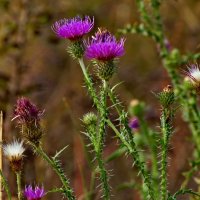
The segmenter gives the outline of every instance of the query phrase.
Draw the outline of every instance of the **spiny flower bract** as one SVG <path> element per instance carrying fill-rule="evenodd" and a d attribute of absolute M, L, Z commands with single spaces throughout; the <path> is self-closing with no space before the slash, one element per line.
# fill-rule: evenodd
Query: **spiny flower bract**
<path fill-rule="evenodd" d="M 102 61 L 107 61 L 115 59 L 115 58 L 123 56 L 125 52 L 124 47 L 125 38 L 121 38 L 118 42 L 117 40 L 110 32 L 104 29 L 99 29 L 89 42 L 85 42 L 86 49 L 85 53 L 86 57 L 90 59 L 94 59 Z"/>
<path fill-rule="evenodd" d="M 79 17 L 81 16 L 76 16 L 76 17 L 69 19 L 62 19 L 56 22 L 52 25 L 52 29 L 56 34 L 58 37 L 68 39 L 73 41 L 74 40 L 80 39 L 86 34 L 90 32 L 94 25 L 94 17 L 92 20 L 89 16 L 85 16 L 84 18 Z"/>
<path fill-rule="evenodd" d="M 19 142 L 18 140 L 14 140 L 12 143 L 4 145 L 3 146 L 4 155 L 7 157 L 9 161 L 18 160 L 22 159 L 24 151 L 25 151 L 25 148 L 23 146 L 23 141 Z"/>
<path fill-rule="evenodd" d="M 34 188 L 30 185 L 28 186 L 26 186 L 24 191 L 24 195 L 27 199 L 28 200 L 39 200 L 45 195 L 44 188 L 42 187 L 37 186 Z"/>

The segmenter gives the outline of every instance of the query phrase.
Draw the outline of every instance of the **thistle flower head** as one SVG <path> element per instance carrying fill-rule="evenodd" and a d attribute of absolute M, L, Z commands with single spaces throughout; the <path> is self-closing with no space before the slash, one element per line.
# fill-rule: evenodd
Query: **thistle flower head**
<path fill-rule="evenodd" d="M 37 186 L 34 188 L 30 185 L 28 186 L 26 186 L 24 191 L 24 195 L 27 199 L 28 200 L 41 200 L 41 198 L 45 195 L 44 188 L 42 187 Z"/>
<path fill-rule="evenodd" d="M 134 117 L 130 119 L 129 122 L 129 127 L 134 130 L 137 130 L 138 129 L 140 125 L 139 126 L 139 121 L 137 117 Z"/>
<path fill-rule="evenodd" d="M 112 60 L 119 57 L 123 56 L 125 52 L 124 49 L 124 44 L 125 40 L 126 39 L 122 38 L 118 41 L 117 40 L 110 32 L 105 29 L 101 29 L 99 28 L 95 35 L 92 38 L 88 43 L 85 42 L 86 49 L 85 53 L 86 57 L 90 59 L 94 59 L 102 61 L 107 61 Z"/>
<path fill-rule="evenodd" d="M 18 171 L 21 170 L 22 164 L 23 154 L 25 150 L 25 148 L 23 146 L 23 141 L 19 142 L 18 140 L 14 140 L 12 143 L 4 145 L 3 148 L 4 155 L 7 157 L 10 162 L 11 166 L 14 171 Z"/>
<path fill-rule="evenodd" d="M 81 39 L 83 36 L 90 32 L 94 25 L 94 17 L 92 20 L 89 16 L 85 16 L 84 18 L 79 17 L 81 16 L 76 16 L 76 17 L 69 19 L 62 19 L 56 22 L 52 25 L 52 29 L 56 34 L 59 38 L 63 38 L 68 39 L 72 41 Z"/>
<path fill-rule="evenodd" d="M 19 124 L 23 124 L 34 123 L 37 125 L 39 122 L 40 118 L 43 113 L 43 111 L 39 110 L 29 99 L 22 97 L 18 99 L 16 105 L 15 104 L 14 116 L 13 120 L 17 120 Z"/>

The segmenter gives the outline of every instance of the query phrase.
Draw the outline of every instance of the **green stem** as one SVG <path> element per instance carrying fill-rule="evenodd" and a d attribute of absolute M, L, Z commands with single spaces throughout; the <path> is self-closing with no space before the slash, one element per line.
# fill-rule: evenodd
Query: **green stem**
<path fill-rule="evenodd" d="M 5 189 L 7 194 L 8 200 L 11 200 L 11 194 L 7 181 L 4 176 L 1 170 L 0 169 L 0 174 L 2 183 Z"/>
<path fill-rule="evenodd" d="M 125 128 L 125 131 L 128 136 L 130 140 L 130 142 L 128 142 L 128 139 L 126 138 L 122 135 L 120 133 L 117 135 L 125 146 L 126 146 L 132 156 L 137 167 L 139 168 L 143 178 L 144 182 L 148 189 L 148 193 L 151 199 L 152 200 L 154 200 L 154 194 L 151 184 L 149 176 L 146 172 L 144 165 L 144 164 L 141 160 L 140 162 L 139 154 L 136 148 L 136 146 L 133 140 L 133 136 L 131 131 L 129 127 L 128 128 L 128 123 L 127 121 L 122 123 L 123 128 Z M 94 103 L 98 110 L 100 110 L 102 109 L 102 105 L 99 101 L 96 95 L 96 92 L 93 86 L 93 84 L 87 73 L 83 60 L 84 59 L 79 59 L 79 63 L 83 72 L 85 79 L 87 88 L 88 88 L 89 93 L 92 98 Z M 119 114 L 119 116 L 122 116 L 123 112 L 123 110 L 115 96 L 112 93 L 108 86 L 107 85 L 107 90 L 108 94 L 110 97 L 112 102 Z M 108 119 L 107 118 L 107 122 L 109 126 L 113 123 Z M 114 125 L 110 128 L 114 128 L 114 130 L 117 130 Z M 103 170 L 102 173 L 104 173 Z M 131 145 L 129 144 L 130 143 L 131 143 Z"/>
<path fill-rule="evenodd" d="M 140 171 L 141 175 L 142 175 L 145 186 L 148 188 L 148 193 L 150 197 L 151 200 L 153 200 L 155 199 L 154 196 L 153 188 L 152 188 L 150 180 L 148 175 L 145 169 L 144 164 L 140 159 L 140 157 L 135 144 L 133 141 L 133 138 L 131 138 L 131 141 L 133 142 L 130 143 L 125 136 L 118 131 L 113 123 L 109 120 L 107 120 L 108 125 L 111 127 L 117 136 L 126 147 L 128 150 L 128 151 L 132 157 L 136 166 Z"/>
<path fill-rule="evenodd" d="M 88 74 L 82 58 L 78 59 L 78 60 L 84 76 L 85 78 L 86 85 L 88 89 L 89 93 L 92 98 L 94 103 L 98 110 L 100 114 L 101 120 L 99 129 L 98 140 L 98 147 L 96 152 L 97 160 L 100 171 L 100 178 L 102 182 L 102 186 L 104 195 L 104 197 L 106 200 L 110 199 L 110 194 L 108 181 L 108 177 L 107 172 L 104 165 L 105 165 L 102 156 L 103 146 L 104 142 L 105 134 L 106 121 L 108 113 L 107 111 L 107 107 L 106 103 L 107 99 L 107 83 L 104 79 L 101 94 L 101 103 L 100 103 L 96 94 L 96 92 L 93 86 L 93 84 Z"/>
<path fill-rule="evenodd" d="M 167 158 L 168 148 L 170 136 L 172 133 L 172 131 L 169 119 L 170 111 L 167 109 L 163 109 L 163 111 L 161 115 L 161 129 L 163 137 L 163 138 L 161 142 L 161 148 L 162 146 L 161 155 L 161 181 L 160 185 L 161 189 L 161 200 L 166 200 L 168 191 L 167 190 L 167 162 L 168 164 Z"/>
<path fill-rule="evenodd" d="M 108 181 L 108 176 L 107 172 L 105 168 L 105 164 L 103 159 L 102 156 L 104 143 L 106 130 L 106 121 L 108 117 L 107 104 L 107 83 L 104 79 L 103 81 L 101 95 L 101 109 L 99 110 L 100 114 L 100 121 L 98 139 L 98 149 L 96 153 L 98 164 L 100 172 L 100 178 L 102 183 L 103 195 L 105 200 L 109 200 L 110 198 L 110 191 Z"/>
<path fill-rule="evenodd" d="M 78 59 L 78 60 L 83 73 L 85 80 L 86 86 L 88 90 L 89 94 L 92 98 L 94 103 L 98 110 L 102 109 L 101 108 L 101 106 L 98 98 L 96 94 L 96 90 L 94 88 L 93 83 L 90 77 L 87 72 L 85 65 L 83 61 L 83 58 L 82 58 Z"/>
<path fill-rule="evenodd" d="M 48 156 L 43 150 L 40 146 L 38 147 L 35 145 L 31 143 L 31 144 L 35 150 L 43 159 L 47 161 L 47 162 L 53 169 L 56 173 L 60 179 L 63 185 L 63 192 L 64 196 L 68 198 L 70 200 L 75 200 L 75 197 L 73 193 L 73 190 L 71 189 L 69 181 L 65 175 L 63 170 L 60 165 L 59 161 L 58 161 L 54 159 L 49 158 Z"/>
<path fill-rule="evenodd" d="M 111 89 L 109 87 L 108 89 L 108 94 L 120 117 L 121 125 L 121 131 L 119 132 L 124 132 L 125 137 L 127 135 L 129 139 L 127 141 L 127 138 L 123 137 L 123 135 L 119 133 L 117 135 L 125 146 L 126 146 L 132 156 L 136 166 L 137 166 L 141 173 L 143 178 L 144 183 L 148 189 L 148 193 L 151 199 L 151 200 L 155 200 L 154 193 L 151 183 L 150 178 L 145 169 L 144 163 L 141 161 L 140 156 L 135 144 L 133 135 L 131 130 L 128 125 L 127 117 L 122 107 L 119 103 L 119 101 L 113 93 Z M 118 130 L 116 129 L 117 128 L 113 129 L 113 126 L 111 127 L 117 134 Z M 111 125 L 112 123 L 110 122 L 107 124 Z"/>
<path fill-rule="evenodd" d="M 21 182 L 21 170 L 20 172 L 16 172 L 17 185 L 18 193 L 18 200 L 22 200 L 22 195 Z"/>

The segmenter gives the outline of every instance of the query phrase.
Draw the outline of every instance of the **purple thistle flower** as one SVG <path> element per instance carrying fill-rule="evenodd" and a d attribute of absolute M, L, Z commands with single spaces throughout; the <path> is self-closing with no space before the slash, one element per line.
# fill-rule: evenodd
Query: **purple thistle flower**
<path fill-rule="evenodd" d="M 102 61 L 109 61 L 114 59 L 115 58 L 123 56 L 125 52 L 124 49 L 124 44 L 125 40 L 126 39 L 122 38 L 118 41 L 116 39 L 109 31 L 105 30 L 99 29 L 96 33 L 88 43 L 85 42 L 86 50 L 85 54 L 87 58 L 92 59 L 96 59 Z"/>
<path fill-rule="evenodd" d="M 19 124 L 26 124 L 33 123 L 37 125 L 39 122 L 40 118 L 44 111 L 39 110 L 29 99 L 22 97 L 18 99 L 16 105 L 15 104 L 14 117 L 12 120 L 13 120 L 17 119 Z"/>
<path fill-rule="evenodd" d="M 80 16 L 77 16 L 71 19 L 62 19 L 56 22 L 52 25 L 52 29 L 56 34 L 58 37 L 68 39 L 73 41 L 76 40 L 80 39 L 86 34 L 90 32 L 94 25 L 94 17 L 92 20 L 89 16 L 85 16 L 83 20 Z"/>
<path fill-rule="evenodd" d="M 130 128 L 136 130 L 134 129 L 138 129 L 140 125 L 139 126 L 139 121 L 137 117 L 134 117 L 130 119 L 129 122 L 129 126 Z"/>
<path fill-rule="evenodd" d="M 34 188 L 30 185 L 28 186 L 26 186 L 24 191 L 24 195 L 27 199 L 28 200 L 41 200 L 41 198 L 45 195 L 44 188 L 42 187 L 37 186 Z"/>

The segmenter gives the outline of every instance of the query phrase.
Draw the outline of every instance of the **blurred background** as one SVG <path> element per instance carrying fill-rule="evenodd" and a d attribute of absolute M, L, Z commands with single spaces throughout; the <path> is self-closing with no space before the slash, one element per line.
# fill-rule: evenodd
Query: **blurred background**
<path fill-rule="evenodd" d="M 44 124 L 46 131 L 43 141 L 44 149 L 51 155 L 66 145 L 70 145 L 61 157 L 64 168 L 79 200 L 84 199 L 84 191 L 88 188 L 91 175 L 88 160 L 89 155 L 83 144 L 88 142 L 82 133 L 83 129 L 81 121 L 83 114 L 92 110 L 92 102 L 87 93 L 79 65 L 68 55 L 66 50 L 68 42 L 57 38 L 50 28 L 57 19 L 75 17 L 77 14 L 95 16 L 95 29 L 99 27 L 105 27 L 114 33 L 120 28 L 129 23 L 133 24 L 140 21 L 134 0 L 58 0 L 12 0 L 0 0 L 0 10 L 1 14 L 0 25 L 0 109 L 4 111 L 4 141 L 9 141 L 19 136 L 14 123 L 11 123 L 13 108 L 18 96 L 27 96 L 41 108 L 45 109 Z M 118 72 L 112 79 L 112 84 L 123 81 L 117 91 L 122 102 L 127 107 L 132 99 L 138 99 L 146 103 L 146 120 L 149 125 L 156 128 L 159 124 L 159 104 L 152 93 L 160 90 L 170 82 L 158 55 L 158 49 L 153 40 L 137 35 L 126 35 L 126 55 L 120 59 Z M 182 53 L 189 52 L 198 52 L 200 45 L 200 28 L 199 24 L 200 14 L 200 1 L 194 0 L 169 0 L 163 2 L 161 9 L 166 35 L 170 43 L 174 47 L 179 48 Z M 170 152 L 169 189 L 172 193 L 179 187 L 183 179 L 182 173 L 189 168 L 188 162 L 191 158 L 193 145 L 189 140 L 190 132 L 182 121 L 179 112 L 176 117 L 176 131 L 172 138 Z M 107 164 L 107 169 L 112 170 L 113 175 L 110 180 L 113 195 L 111 199 L 120 200 L 139 200 L 137 192 L 132 189 L 120 189 L 121 183 L 130 182 L 135 173 L 131 165 L 131 159 L 122 156 Z M 32 154 L 31 149 L 27 149 L 24 163 L 23 184 L 36 183 L 43 184 L 46 190 L 61 185 L 54 173 L 42 159 Z M 111 130 L 106 140 L 105 157 L 116 149 L 117 143 Z M 9 180 L 14 195 L 16 191 L 14 177 L 5 159 L 4 164 L 4 173 Z M 54 200 L 63 198 L 57 194 L 50 194 L 45 199 Z M 188 185 L 197 191 L 196 183 L 192 179 Z M 98 194 L 93 199 L 101 198 Z"/>

